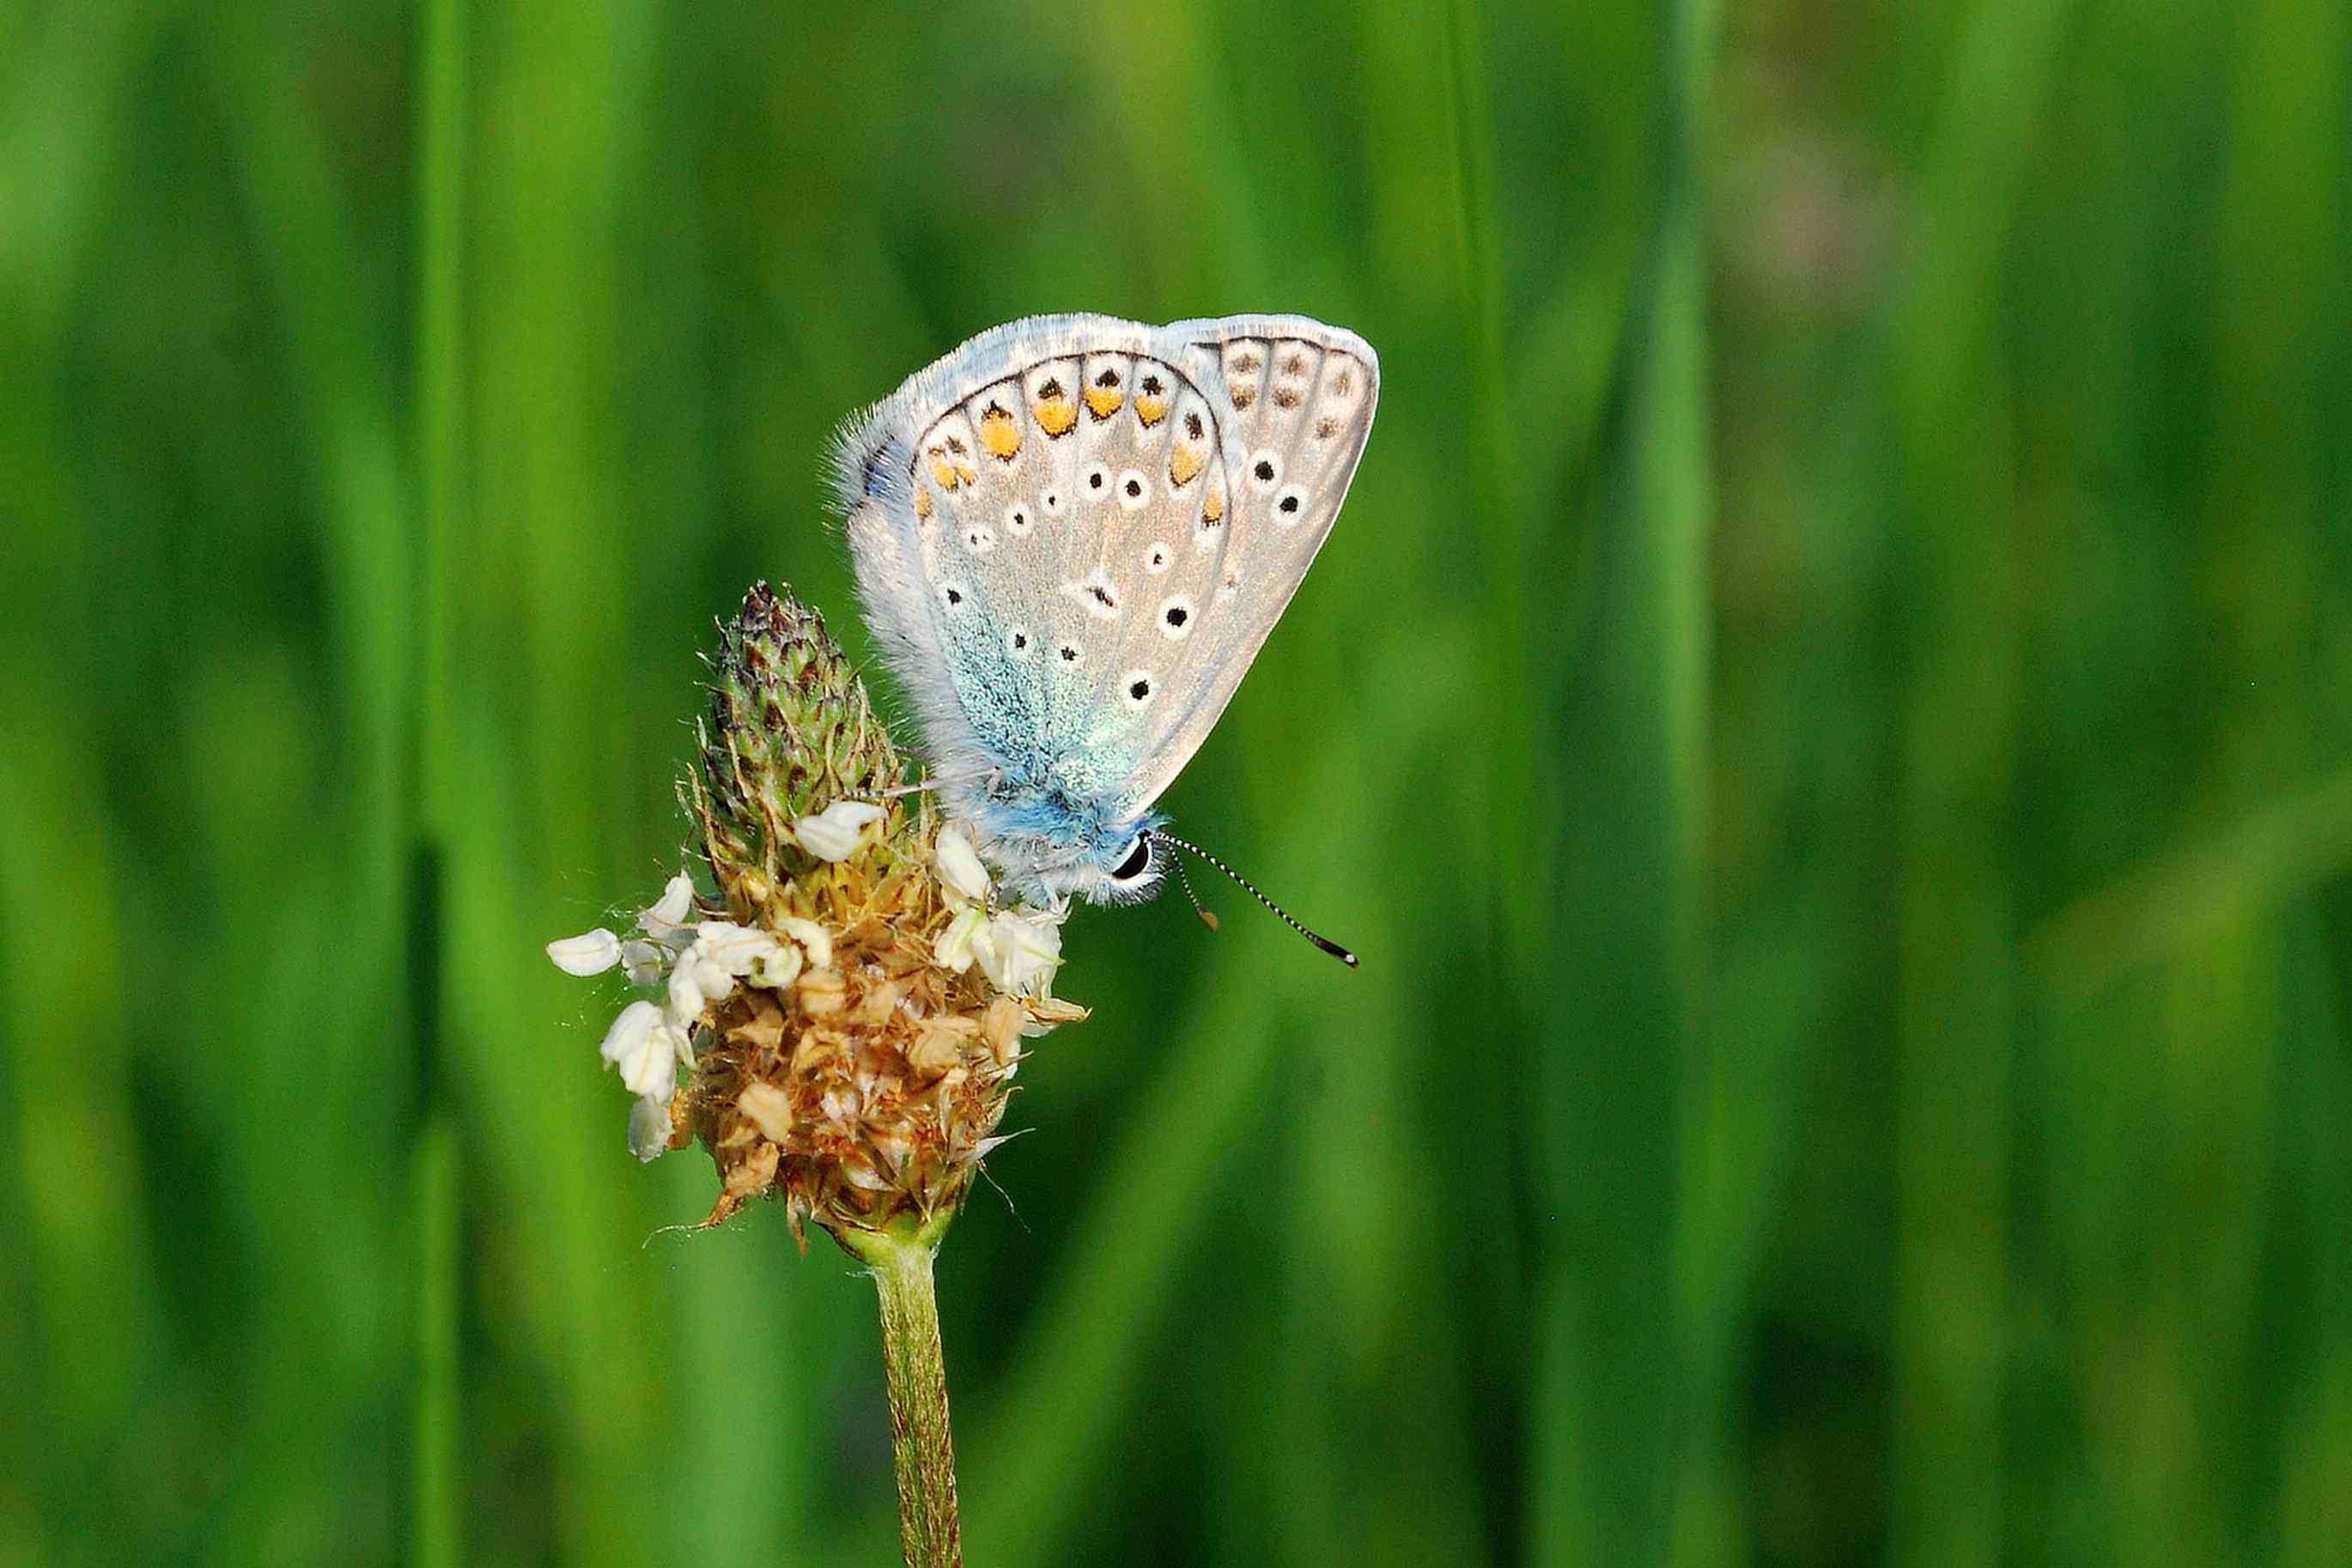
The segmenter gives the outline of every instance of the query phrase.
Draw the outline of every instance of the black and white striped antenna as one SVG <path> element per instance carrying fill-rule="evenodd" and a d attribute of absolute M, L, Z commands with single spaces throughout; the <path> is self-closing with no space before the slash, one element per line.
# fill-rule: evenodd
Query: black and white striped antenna
<path fill-rule="evenodd" d="M 1297 933 L 1352 969 L 1359 967 L 1359 960 L 1352 952 L 1310 930 L 1288 913 L 1245 878 L 1214 856 L 1186 840 L 1156 828 L 1150 835 L 1207 863 L 1236 883 Z M 1179 879 L 1190 901 L 1213 931 L 1218 926 L 1214 917 L 1201 905 L 1183 873 L 1181 861 L 1176 863 Z"/>

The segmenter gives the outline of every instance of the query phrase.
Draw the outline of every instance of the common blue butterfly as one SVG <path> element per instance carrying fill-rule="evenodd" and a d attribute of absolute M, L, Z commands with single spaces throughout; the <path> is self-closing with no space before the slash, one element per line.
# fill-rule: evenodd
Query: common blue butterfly
<path fill-rule="evenodd" d="M 948 812 L 969 826 L 1014 895 L 1037 902 L 1129 902 L 1152 895 L 1165 871 L 1154 804 L 1206 738 L 1330 531 L 1368 437 L 1378 395 L 1378 357 L 1356 334 L 1294 315 L 1245 315 L 1153 326 L 1099 315 L 1068 314 L 1020 320 L 984 332 L 917 374 L 843 434 L 837 476 L 860 592 L 887 662 L 911 695 Z"/>

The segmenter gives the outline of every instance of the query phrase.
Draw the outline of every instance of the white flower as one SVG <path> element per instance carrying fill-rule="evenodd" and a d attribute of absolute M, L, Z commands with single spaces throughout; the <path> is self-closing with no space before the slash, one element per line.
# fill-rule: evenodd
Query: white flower
<path fill-rule="evenodd" d="M 864 828 L 887 816 L 884 806 L 866 802 L 845 800 L 834 803 L 819 815 L 800 817 L 793 826 L 793 836 L 809 853 L 831 863 L 845 859 L 862 845 Z"/>
<path fill-rule="evenodd" d="M 805 919 L 788 915 L 782 917 L 779 922 L 785 933 L 794 939 L 806 952 L 808 963 L 814 967 L 824 968 L 831 966 L 833 956 L 832 936 L 823 926 Z"/>
<path fill-rule="evenodd" d="M 671 1117 L 665 1100 L 648 1096 L 639 1098 L 633 1107 L 628 1126 L 628 1143 L 632 1153 L 642 1162 L 649 1163 L 667 1151 L 671 1131 Z"/>
<path fill-rule="evenodd" d="M 740 978 L 751 973 L 761 960 L 783 946 L 773 936 L 763 931 L 719 921 L 707 921 L 698 925 L 692 951 L 702 960 L 716 965 L 730 977 Z"/>
<path fill-rule="evenodd" d="M 771 951 L 755 959 L 745 978 L 747 984 L 756 987 L 780 989 L 793 984 L 803 967 L 803 950 L 795 943 L 776 943 Z"/>
<path fill-rule="evenodd" d="M 549 943 L 545 948 L 551 961 L 570 974 L 591 977 L 621 963 L 633 985 L 656 984 L 706 929 L 727 936 L 743 930 L 723 922 L 688 923 L 688 917 L 694 912 L 694 889 L 690 879 L 682 872 L 669 879 L 659 900 L 639 913 L 638 923 L 643 935 L 623 941 L 604 927 Z"/>
<path fill-rule="evenodd" d="M 707 1004 L 723 997 L 733 983 L 721 973 L 712 977 L 719 981 L 722 988 L 716 997 L 707 994 L 702 986 L 706 967 L 691 961 L 691 948 L 669 975 L 666 990 L 666 1005 L 663 1012 L 664 1021 L 672 1026 L 689 1026 L 701 1016 Z"/>
<path fill-rule="evenodd" d="M 583 934 L 550 942 L 545 950 L 552 962 L 566 973 L 582 977 L 592 976 L 607 971 L 622 960 L 623 949 L 618 938 L 610 930 L 600 928 Z"/>
<path fill-rule="evenodd" d="M 675 1092 L 677 1066 L 682 1053 L 690 1057 L 690 1046 L 684 1034 L 663 1020 L 662 1011 L 649 1002 L 636 1001 L 625 1007 L 605 1036 L 600 1054 L 617 1069 L 625 1085 L 634 1093 L 667 1104 Z"/>
<path fill-rule="evenodd" d="M 1049 995 L 1053 977 L 1061 962 L 1061 934 L 1058 921 L 1027 910 L 1004 910 L 996 915 L 972 942 L 974 953 L 990 981 L 1001 991 L 1012 995 Z"/>
<path fill-rule="evenodd" d="M 640 913 L 640 924 L 648 935 L 659 941 L 667 941 L 671 934 L 689 929 L 681 924 L 693 908 L 694 889 L 690 879 L 683 871 L 669 879 L 660 899 L 651 907 Z"/>
<path fill-rule="evenodd" d="M 990 883 L 988 873 L 968 838 L 959 830 L 950 826 L 938 832 L 934 846 L 934 857 L 950 906 L 960 910 L 986 900 Z"/>
<path fill-rule="evenodd" d="M 979 908 L 964 908 L 940 934 L 935 943 L 934 957 L 940 966 L 954 973 L 962 973 L 971 967 L 976 957 L 976 943 L 988 926 L 988 915 Z"/>

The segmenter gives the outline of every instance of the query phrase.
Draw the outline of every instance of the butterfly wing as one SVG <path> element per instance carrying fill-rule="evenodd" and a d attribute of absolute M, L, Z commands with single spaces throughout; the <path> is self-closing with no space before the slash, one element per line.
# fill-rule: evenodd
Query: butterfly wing
<path fill-rule="evenodd" d="M 841 476 L 862 592 L 892 663 L 913 696 L 941 773 L 990 773 L 1087 807 L 1080 822 L 1042 825 L 1078 839 L 1139 818 L 1204 740 L 1328 531 L 1367 436 L 1377 393 L 1377 359 L 1353 334 L 1294 317 L 1238 317 L 1154 328 L 1104 316 L 1036 318 L 987 332 L 913 378 L 845 439 Z"/>
<path fill-rule="evenodd" d="M 1180 519 L 1189 526 L 1188 566 L 1175 599 L 1156 601 L 1139 639 L 1148 649 L 1154 636 L 1165 644 L 1161 661 L 1138 655 L 1138 667 L 1160 663 L 1171 700 L 1151 713 L 1140 750 L 1144 761 L 1129 784 L 1124 805 L 1130 815 L 1145 811 L 1171 783 L 1206 739 L 1330 532 L 1369 437 L 1378 396 L 1378 356 L 1354 333 L 1292 315 L 1181 322 L 1163 330 L 1171 358 L 1192 362 L 1211 399 L 1222 483 L 1207 495 L 1225 498 L 1223 520 L 1209 516 L 1213 501 Z M 1184 625 L 1169 625 L 1171 608 L 1192 611 Z"/>

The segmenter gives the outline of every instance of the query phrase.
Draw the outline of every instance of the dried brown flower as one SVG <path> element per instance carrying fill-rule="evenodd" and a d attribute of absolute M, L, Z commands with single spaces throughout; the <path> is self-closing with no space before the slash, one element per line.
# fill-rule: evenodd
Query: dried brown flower
<path fill-rule="evenodd" d="M 714 926 L 729 932 L 764 932 L 797 961 L 751 968 L 698 1015 L 690 1079 L 668 1107 L 671 1148 L 698 1139 L 717 1163 L 722 1188 L 707 1223 L 719 1223 L 758 1195 L 781 1197 L 797 1237 L 811 1219 L 838 1235 L 908 1225 L 929 1230 L 954 1212 L 997 1135 L 1026 1038 L 1086 1012 L 1050 995 L 1051 962 L 1016 972 L 974 961 L 971 933 L 1005 925 L 1059 954 L 1051 916 L 988 911 L 939 869 L 940 825 L 926 796 L 890 796 L 905 770 L 859 679 L 814 613 L 760 585 L 723 636 L 696 767 L 681 791 L 702 832 L 702 852 L 728 907 Z M 838 819 L 840 802 L 877 805 L 868 827 L 819 833 L 813 818 Z"/>

